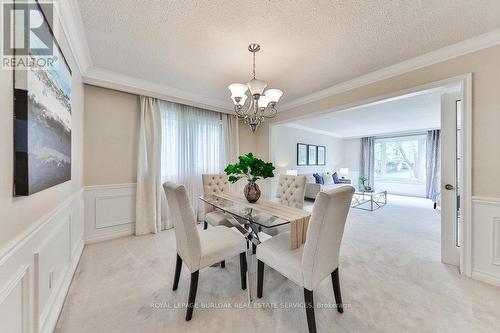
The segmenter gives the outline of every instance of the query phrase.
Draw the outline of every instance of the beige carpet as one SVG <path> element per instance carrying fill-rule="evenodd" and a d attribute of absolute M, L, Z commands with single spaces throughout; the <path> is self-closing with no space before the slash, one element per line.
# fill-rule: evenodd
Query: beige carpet
<path fill-rule="evenodd" d="M 327 307 L 334 302 L 331 280 L 326 278 L 315 292 L 315 301 L 324 308 L 316 309 L 318 332 L 500 332 L 500 289 L 460 276 L 455 268 L 440 263 L 440 239 L 439 216 L 429 200 L 390 196 L 388 205 L 374 212 L 351 209 L 342 246 L 340 272 L 343 298 L 348 307 L 342 315 Z M 264 297 L 248 307 L 246 292 L 240 289 L 238 257 L 227 261 L 226 268 L 210 267 L 201 271 L 197 299 L 198 306 L 191 321 L 184 322 L 185 311 L 181 304 L 187 301 L 190 275 L 184 266 L 178 291 L 171 291 L 175 261 L 175 248 L 174 233 L 170 230 L 157 235 L 124 238 L 92 245 L 86 247 L 57 325 L 56 332 L 274 332 L 308 332 L 305 311 L 300 306 L 303 299 L 303 290 L 274 271 L 268 269 L 265 274 Z M 255 285 L 255 276 L 251 275 L 251 282 Z"/>

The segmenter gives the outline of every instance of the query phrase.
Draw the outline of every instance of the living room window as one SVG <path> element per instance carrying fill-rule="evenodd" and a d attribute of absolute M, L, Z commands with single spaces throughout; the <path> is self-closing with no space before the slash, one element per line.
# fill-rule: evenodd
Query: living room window
<path fill-rule="evenodd" d="M 420 184 L 425 183 L 426 175 L 426 137 L 423 133 L 422 135 L 403 136 L 382 138 L 376 139 L 374 144 L 375 166 L 375 180 L 387 182 L 412 183 Z"/>

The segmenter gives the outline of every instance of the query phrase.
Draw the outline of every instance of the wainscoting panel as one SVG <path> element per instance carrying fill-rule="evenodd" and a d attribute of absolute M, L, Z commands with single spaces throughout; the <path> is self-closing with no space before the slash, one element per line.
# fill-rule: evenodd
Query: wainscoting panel
<path fill-rule="evenodd" d="M 44 242 L 35 254 L 35 275 L 38 276 L 38 296 L 39 324 L 43 327 L 50 312 L 50 306 L 57 293 L 57 288 L 61 287 L 63 278 L 69 267 L 71 258 L 70 235 L 70 216 L 65 216 L 59 226 Z"/>
<path fill-rule="evenodd" d="M 51 212 L 41 218 L 28 230 L 8 246 L 0 250 L 0 332 L 21 332 L 25 333 L 40 332 L 53 332 L 67 292 L 83 249 L 83 242 L 82 191 L 78 191 Z"/>
<path fill-rule="evenodd" d="M 472 266 L 472 277 L 482 281 L 500 286 L 500 198 L 477 197 L 473 197 L 473 212 L 472 227 L 473 231 L 472 248 L 473 259 Z"/>
<path fill-rule="evenodd" d="M 98 185 L 85 187 L 84 192 L 84 202 L 85 212 L 84 217 L 85 223 L 85 242 L 89 243 L 107 240 L 125 236 L 133 234 L 135 227 L 135 212 L 136 184 L 117 184 L 113 185 Z"/>
<path fill-rule="evenodd" d="M 29 320 L 30 305 L 29 292 L 29 266 L 23 265 L 13 276 L 0 291 L 0 332 L 19 332 L 26 333 L 31 331 Z"/>

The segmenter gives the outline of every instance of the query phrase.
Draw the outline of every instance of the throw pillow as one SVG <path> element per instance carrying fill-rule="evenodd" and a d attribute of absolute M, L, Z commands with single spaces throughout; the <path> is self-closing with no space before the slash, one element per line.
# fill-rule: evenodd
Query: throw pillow
<path fill-rule="evenodd" d="M 332 174 L 328 172 L 324 173 L 323 172 L 324 184 L 327 185 L 333 185 L 334 183 L 332 176 Z"/>
<path fill-rule="evenodd" d="M 339 184 L 340 182 L 339 178 L 338 177 L 337 172 L 334 172 L 332 176 L 334 184 Z"/>
<path fill-rule="evenodd" d="M 324 180 L 323 177 L 316 173 L 314 173 L 313 176 L 315 178 L 315 182 L 318 184 L 324 184 Z"/>

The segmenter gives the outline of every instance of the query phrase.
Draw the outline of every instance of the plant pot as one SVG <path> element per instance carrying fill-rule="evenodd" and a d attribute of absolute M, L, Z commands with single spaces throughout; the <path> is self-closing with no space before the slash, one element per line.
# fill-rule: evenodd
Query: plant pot
<path fill-rule="evenodd" d="M 253 181 L 250 181 L 245 185 L 244 190 L 244 194 L 248 202 L 252 203 L 256 202 L 260 198 L 261 192 L 257 184 Z"/>

